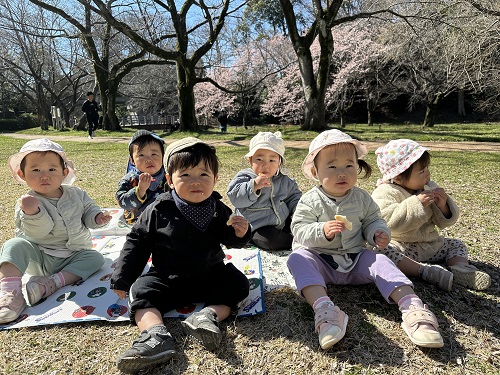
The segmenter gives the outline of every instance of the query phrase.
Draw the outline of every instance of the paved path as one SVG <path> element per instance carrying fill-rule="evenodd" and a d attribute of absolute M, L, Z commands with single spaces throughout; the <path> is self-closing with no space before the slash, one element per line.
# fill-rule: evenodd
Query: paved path
<path fill-rule="evenodd" d="M 492 142 L 444 142 L 422 141 L 418 143 L 434 151 L 465 151 L 488 152 L 500 152 L 500 143 Z M 95 137 L 91 139 L 81 136 L 50 135 L 50 138 L 55 141 L 70 141 L 81 142 L 104 143 L 128 143 L 131 137 Z M 249 146 L 249 140 L 242 141 L 220 140 L 214 139 L 212 140 L 206 140 L 206 142 L 215 146 Z M 310 141 L 290 141 L 286 140 L 285 144 L 287 148 L 299 148 L 308 149 Z M 41 137 L 38 135 L 34 135 L 11 133 L 4 133 L 0 136 L 6 136 L 23 139 L 34 139 Z M 370 151 L 374 150 L 385 143 L 384 141 L 371 141 L 365 143 Z M 167 138 L 164 140 L 167 144 L 176 140 Z"/>

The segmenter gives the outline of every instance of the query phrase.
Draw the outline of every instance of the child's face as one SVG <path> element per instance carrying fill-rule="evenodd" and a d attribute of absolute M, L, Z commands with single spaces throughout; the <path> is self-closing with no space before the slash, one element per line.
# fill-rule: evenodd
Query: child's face
<path fill-rule="evenodd" d="M 60 156 L 53 152 L 48 152 L 44 153 L 38 152 L 32 152 L 25 156 L 25 162 L 24 173 L 20 169 L 18 173 L 21 179 L 23 179 L 32 190 L 43 196 L 50 198 L 56 198 L 61 196 L 60 185 L 69 172 L 67 168 L 63 168 Z"/>
<path fill-rule="evenodd" d="M 280 164 L 280 157 L 277 153 L 270 150 L 264 149 L 258 149 L 250 159 L 251 169 L 257 174 L 264 174 L 268 177 L 274 176 L 277 172 L 279 168 Z"/>
<path fill-rule="evenodd" d="M 198 165 L 184 169 L 174 171 L 172 175 L 167 175 L 167 179 L 168 183 L 173 190 L 175 190 L 178 196 L 189 203 L 199 203 L 210 197 L 214 189 L 218 176 L 213 174 L 210 168 L 202 161 Z"/>
<path fill-rule="evenodd" d="M 317 155 L 314 162 L 315 166 L 311 169 L 312 175 L 316 177 L 327 194 L 334 196 L 343 196 L 347 194 L 349 190 L 356 185 L 359 166 L 358 166 L 355 148 L 352 144 L 344 143 L 328 146 L 322 149 Z"/>
<path fill-rule="evenodd" d="M 420 163 L 416 162 L 414 166 L 408 179 L 406 181 L 399 176 L 395 177 L 394 180 L 397 184 L 403 187 L 408 190 L 412 191 L 416 191 L 424 189 L 424 185 L 426 185 L 430 180 L 430 172 L 428 166 L 423 167 Z"/>
<path fill-rule="evenodd" d="M 158 172 L 161 168 L 163 164 L 162 147 L 156 142 L 150 142 L 152 143 L 147 143 L 141 150 L 137 145 L 133 145 L 132 160 L 131 160 L 138 170 L 143 173 L 148 173 L 152 175 Z"/>

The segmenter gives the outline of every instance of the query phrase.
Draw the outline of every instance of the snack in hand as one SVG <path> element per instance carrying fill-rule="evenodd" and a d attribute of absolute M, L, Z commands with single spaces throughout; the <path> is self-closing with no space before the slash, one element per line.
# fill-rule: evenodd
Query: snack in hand
<path fill-rule="evenodd" d="M 227 219 L 227 223 L 225 223 L 229 226 L 232 225 L 232 220 L 234 216 L 236 216 L 234 213 L 230 215 L 228 221 Z"/>
<path fill-rule="evenodd" d="M 103 215 L 106 216 L 110 216 L 111 214 L 109 210 L 105 210 L 104 212 L 103 210 Z"/>
<path fill-rule="evenodd" d="M 352 223 L 348 220 L 346 216 L 342 215 L 335 215 L 335 220 L 337 220 L 343 222 L 345 225 L 346 229 L 351 230 L 352 230 Z"/>
<path fill-rule="evenodd" d="M 429 191 L 427 190 L 432 190 L 426 183 L 424 186 L 424 190 Z"/>

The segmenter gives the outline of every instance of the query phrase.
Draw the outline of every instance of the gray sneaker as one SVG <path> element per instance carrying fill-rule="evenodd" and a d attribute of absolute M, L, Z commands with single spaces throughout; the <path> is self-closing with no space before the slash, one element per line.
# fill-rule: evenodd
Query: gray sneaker
<path fill-rule="evenodd" d="M 207 350 L 214 350 L 219 346 L 222 340 L 222 333 L 218 326 L 217 316 L 210 308 L 206 307 L 200 311 L 192 314 L 188 318 L 181 322 L 181 326 L 186 334 L 191 336 L 198 340 Z"/>
<path fill-rule="evenodd" d="M 117 366 L 120 371 L 131 374 L 138 372 L 152 366 L 160 364 L 169 360 L 178 354 L 175 349 L 175 343 L 171 335 L 167 330 L 165 326 L 155 326 L 147 330 L 143 331 L 138 338 L 134 342 L 131 348 L 122 353 L 117 360 Z"/>
<path fill-rule="evenodd" d="M 453 278 L 453 273 L 438 265 L 425 265 L 421 274 L 421 278 L 425 281 L 429 283 L 437 286 L 441 289 L 449 292 L 452 290 Z"/>

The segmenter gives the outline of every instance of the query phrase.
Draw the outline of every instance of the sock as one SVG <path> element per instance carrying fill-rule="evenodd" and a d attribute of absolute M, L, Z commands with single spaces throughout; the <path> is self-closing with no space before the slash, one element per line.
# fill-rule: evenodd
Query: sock
<path fill-rule="evenodd" d="M 5 277 L 1 279 L 0 280 L 0 290 L 3 291 L 9 292 L 13 291 L 17 291 L 21 292 L 22 284 L 22 280 L 21 282 L 22 277 L 18 277 Z"/>
<path fill-rule="evenodd" d="M 323 296 L 319 298 L 313 303 L 313 310 L 316 311 L 317 309 L 325 304 L 326 304 L 330 303 L 333 308 L 334 304 L 328 296 Z"/>
<path fill-rule="evenodd" d="M 149 333 L 167 334 L 169 333 L 165 325 L 161 324 L 160 325 L 156 325 L 151 327 L 146 330 Z"/>
<path fill-rule="evenodd" d="M 400 299 L 398 302 L 398 305 L 401 312 L 403 312 L 409 310 L 409 306 L 411 305 L 422 308 L 424 307 L 424 305 L 420 298 L 415 294 L 408 294 Z"/>
<path fill-rule="evenodd" d="M 51 279 L 55 282 L 56 288 L 59 289 L 65 286 L 65 280 L 64 276 L 62 272 L 57 272 L 59 273 L 54 274 L 49 277 Z"/>

